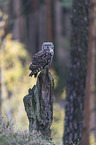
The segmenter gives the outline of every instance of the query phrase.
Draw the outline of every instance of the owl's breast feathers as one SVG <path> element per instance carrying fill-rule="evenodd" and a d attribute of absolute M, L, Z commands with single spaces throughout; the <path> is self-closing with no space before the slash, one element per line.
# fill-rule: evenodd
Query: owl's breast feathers
<path fill-rule="evenodd" d="M 30 76 L 35 75 L 40 71 L 46 67 L 44 66 L 49 66 L 52 62 L 53 56 L 53 52 L 47 50 L 44 50 L 40 51 L 33 56 L 32 61 L 29 67 L 29 68 L 32 72 L 31 71 Z"/>

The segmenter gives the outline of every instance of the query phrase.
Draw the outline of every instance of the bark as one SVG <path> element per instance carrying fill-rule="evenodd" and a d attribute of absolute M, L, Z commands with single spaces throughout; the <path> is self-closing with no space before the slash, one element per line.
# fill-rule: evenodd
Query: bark
<path fill-rule="evenodd" d="M 27 114 L 29 121 L 29 129 L 30 131 L 35 130 L 40 131 L 42 133 L 43 137 L 47 139 L 50 138 L 51 134 L 50 126 L 51 126 L 53 118 L 53 92 L 54 84 L 54 80 L 50 73 L 49 74 L 48 70 L 42 70 L 37 79 L 37 82 L 35 86 L 31 89 L 29 89 L 29 94 L 25 96 L 23 100 L 24 102 L 25 110 Z"/>
<path fill-rule="evenodd" d="M 95 137 L 96 127 L 96 112 L 95 107 L 96 103 L 95 105 L 96 100 L 95 89 L 95 56 L 96 58 L 95 53 L 96 53 L 95 46 L 95 21 L 96 13 L 95 15 L 96 11 L 95 13 L 96 5 L 96 0 L 90 0 L 90 11 L 89 28 L 89 34 L 88 51 L 88 57 L 87 70 L 87 74 L 86 85 L 85 94 L 84 111 L 84 126 L 83 137 L 83 141 L 84 145 L 88 145 L 90 144 L 90 140 L 89 138 L 90 134 L 93 134 L 94 136 Z M 95 142 L 94 143 L 96 142 L 96 138 L 95 138 Z"/>
<path fill-rule="evenodd" d="M 11 118 L 11 113 L 8 102 L 7 95 L 8 97 L 6 85 L 4 77 L 5 67 L 4 69 L 4 64 L 3 60 L 0 64 L 0 119 L 2 116 L 2 101 L 5 108 L 6 114 L 6 115 Z M 5 40 L 3 39 L 4 40 L 0 40 L 1 45 L 1 49 L 0 47 L 1 51 L 4 50 L 5 44 Z"/>
<path fill-rule="evenodd" d="M 67 83 L 67 87 L 66 94 L 67 95 L 65 109 L 65 127 L 63 141 L 64 145 L 72 145 L 73 143 L 76 144 L 81 145 L 82 143 L 83 124 L 83 119 L 84 101 L 84 93 L 85 87 L 86 73 L 87 59 L 88 41 L 88 31 L 89 21 L 88 12 L 89 4 L 89 0 L 83 1 L 85 0 L 73 0 L 72 15 L 72 28 L 71 49 L 71 59 L 70 63 L 69 72 Z"/>
<path fill-rule="evenodd" d="M 40 6 L 39 13 L 39 51 L 41 49 L 42 43 L 46 41 L 46 8 L 44 4 Z"/>
<path fill-rule="evenodd" d="M 2 105 L 1 92 L 1 64 L 0 67 L 0 119 L 2 114 L 2 109 L 1 105 Z"/>
<path fill-rule="evenodd" d="M 2 63 L 0 63 L 0 119 L 2 116 Z M 4 44 L 2 43 L 4 43 L 0 37 L 0 50 L 1 52 L 4 46 Z M 1 55 L 0 57 L 0 62 L 1 60 Z"/>
<path fill-rule="evenodd" d="M 13 37 L 18 40 L 20 40 L 20 34 L 21 30 L 20 32 L 20 27 L 21 15 L 20 17 L 21 13 L 21 0 L 14 0 L 13 5 L 14 6 L 13 13 L 16 18 L 14 19 L 13 30 L 12 28 Z"/>
<path fill-rule="evenodd" d="M 54 57 L 55 61 L 58 61 L 60 57 L 59 58 L 60 54 L 59 56 L 60 52 L 60 49 L 62 49 L 61 46 L 61 41 L 60 43 L 61 37 L 61 30 L 62 32 L 61 23 L 61 18 L 62 20 L 61 16 L 62 12 L 61 11 L 61 6 L 59 1 L 57 0 L 52 1 L 54 2 L 53 12 L 54 16 L 53 23 L 54 21 L 54 38 L 56 47 L 55 48 L 55 53 Z"/>
<path fill-rule="evenodd" d="M 52 11 L 52 0 L 46 0 L 46 31 L 47 41 L 53 41 L 53 30 L 52 17 L 53 16 Z"/>

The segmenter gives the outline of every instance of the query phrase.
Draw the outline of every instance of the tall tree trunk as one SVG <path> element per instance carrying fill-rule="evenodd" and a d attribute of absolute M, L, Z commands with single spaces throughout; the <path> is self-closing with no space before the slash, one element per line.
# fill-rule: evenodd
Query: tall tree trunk
<path fill-rule="evenodd" d="M 0 118 L 2 117 L 2 63 L 1 62 L 2 62 L 1 58 L 1 54 L 0 56 Z M 2 51 L 3 47 L 3 42 L 1 37 L 0 39 L 0 51 Z"/>
<path fill-rule="evenodd" d="M 13 27 L 13 37 L 18 40 L 20 40 L 20 31 L 21 33 L 20 28 L 20 19 L 21 15 L 20 17 L 21 13 L 21 0 L 14 0 L 13 2 L 14 10 L 13 8 L 13 13 L 15 17 Z"/>
<path fill-rule="evenodd" d="M 54 23 L 54 34 L 55 46 L 56 44 L 55 48 L 55 52 L 54 57 L 55 55 L 55 61 L 58 61 L 59 59 L 60 49 L 62 49 L 60 43 L 61 45 L 60 39 L 61 41 L 61 30 L 62 32 L 61 27 L 61 14 L 62 14 L 61 10 L 61 6 L 59 0 L 54 0 L 53 3 L 54 1 L 54 6 L 53 10 L 54 16 L 54 21 L 53 19 Z"/>
<path fill-rule="evenodd" d="M 52 13 L 52 0 L 46 0 L 46 31 L 47 41 L 53 41 L 53 31 L 52 18 L 53 14 Z"/>
<path fill-rule="evenodd" d="M 39 29 L 38 27 L 39 31 L 39 34 L 38 32 L 39 36 L 39 50 L 40 50 L 42 45 L 45 40 L 46 42 L 46 12 L 45 14 L 46 10 L 46 7 L 44 3 L 40 6 L 39 13 Z"/>
<path fill-rule="evenodd" d="M 69 70 L 69 74 L 67 82 L 67 94 L 65 110 L 65 126 L 64 137 L 63 139 L 64 145 L 72 145 L 73 143 L 76 144 L 81 145 L 82 140 L 83 126 L 83 122 L 84 96 L 85 85 L 86 75 L 87 58 L 88 42 L 88 34 L 89 18 L 88 16 L 89 0 L 83 1 L 85 0 L 73 0 L 72 15 L 72 31 L 71 48 L 71 60 Z"/>
<path fill-rule="evenodd" d="M 4 67 L 4 63 L 1 59 L 0 57 L 0 63 L 1 61 L 0 66 L 0 119 L 2 116 L 2 101 L 5 108 L 6 113 L 8 117 L 11 117 L 11 112 L 9 107 L 8 100 L 7 96 L 8 96 L 7 92 L 6 85 L 4 77 L 4 71 L 5 71 Z M 5 40 L 0 40 L 1 42 L 0 41 L 1 45 L 0 48 L 2 52 L 4 50 Z"/>
<path fill-rule="evenodd" d="M 2 103 L 1 102 L 2 101 L 1 96 L 1 64 L 0 62 L 0 117 L 1 119 L 2 112 L 1 107 Z"/>
<path fill-rule="evenodd" d="M 95 49 L 96 45 L 95 42 L 96 44 L 95 36 L 96 38 L 95 34 L 96 32 L 95 23 L 96 19 L 95 21 L 96 14 L 94 13 L 96 13 L 95 8 L 96 10 L 96 0 L 90 0 L 90 13 L 89 30 L 89 34 L 88 51 L 88 57 L 87 70 L 87 74 L 86 85 L 85 94 L 84 111 L 84 126 L 83 137 L 83 141 L 84 145 L 88 145 L 90 144 L 90 140 L 89 137 L 92 133 L 93 134 L 95 142 L 93 143 L 96 143 L 95 133 L 96 131 L 96 112 L 95 108 L 96 104 L 95 105 L 96 100 L 95 91 L 95 59 L 96 55 L 95 57 L 96 50 Z"/>

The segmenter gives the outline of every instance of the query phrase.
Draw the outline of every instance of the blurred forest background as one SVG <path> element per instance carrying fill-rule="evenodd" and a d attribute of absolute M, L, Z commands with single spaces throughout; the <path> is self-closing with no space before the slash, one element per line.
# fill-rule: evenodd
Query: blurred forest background
<path fill-rule="evenodd" d="M 25 111 L 23 103 L 23 98 L 27 93 L 29 88 L 32 88 L 36 81 L 33 77 L 31 78 L 28 76 L 30 72 L 29 69 L 29 65 L 31 61 L 33 55 L 40 50 L 43 42 L 46 41 L 52 41 L 55 46 L 55 53 L 54 60 L 52 66 L 50 70 L 55 80 L 54 104 L 54 118 L 52 128 L 52 136 L 57 144 L 61 144 L 64 130 L 63 128 L 64 124 L 64 100 L 66 96 L 66 80 L 67 76 L 68 64 L 70 60 L 69 56 L 70 44 L 70 34 L 71 28 L 70 21 L 72 1 L 62 0 L 63 1 L 55 0 L 26 0 L 0 0 L 0 101 L 0 115 L 6 115 L 10 118 L 11 117 L 15 121 L 15 125 L 16 129 L 28 129 L 28 120 Z"/>
<path fill-rule="evenodd" d="M 30 72 L 29 69 L 29 65 L 31 61 L 33 55 L 40 50 L 43 42 L 46 41 L 53 41 L 55 48 L 55 53 L 53 62 L 50 70 L 55 80 L 54 101 L 54 110 L 53 115 L 54 117 L 52 127 L 52 137 L 54 142 L 58 145 L 62 144 L 62 139 L 64 131 L 64 121 L 65 113 L 64 108 L 66 96 L 66 83 L 68 75 L 68 71 L 70 62 L 70 49 L 71 31 L 72 27 L 71 23 L 72 7 L 72 0 L 11 0 L 0 0 L 0 115 L 6 115 L 14 120 L 15 120 L 15 126 L 16 130 L 19 129 L 28 129 L 28 120 L 24 108 L 23 101 L 23 97 L 28 93 L 28 88 L 32 88 L 35 83 L 36 83 L 36 79 L 32 77 L 32 79 L 28 76 Z M 85 114 L 87 114 L 85 121 L 84 127 L 88 129 L 83 133 L 87 132 L 87 138 L 89 138 L 91 145 L 93 145 L 96 141 L 96 103 L 95 105 L 96 100 L 95 96 L 96 96 L 96 65 L 95 60 L 96 58 L 95 53 L 96 55 L 95 49 L 96 45 L 95 41 L 96 37 L 95 32 L 96 26 L 95 17 L 96 13 L 95 0 L 92 6 L 92 11 L 91 13 L 93 18 L 90 25 L 90 30 L 92 30 L 92 40 L 89 41 L 92 46 L 92 52 L 90 49 L 88 60 L 88 64 L 87 68 L 88 70 L 89 76 L 87 76 L 86 88 L 86 92 L 87 97 L 85 105 Z M 86 126 L 86 119 L 89 122 Z M 84 145 L 89 145 L 89 140 L 88 142 Z"/>

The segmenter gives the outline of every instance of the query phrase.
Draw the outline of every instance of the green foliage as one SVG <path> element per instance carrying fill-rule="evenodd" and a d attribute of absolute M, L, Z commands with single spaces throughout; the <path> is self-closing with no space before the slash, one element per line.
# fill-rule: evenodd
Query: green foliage
<path fill-rule="evenodd" d="M 35 79 L 34 78 L 32 79 L 28 77 L 29 73 L 29 70 L 28 70 L 30 62 L 30 57 L 27 51 L 24 46 L 24 45 L 17 41 L 13 40 L 12 39 L 12 35 L 10 34 L 6 35 L 4 29 L 5 28 L 7 23 L 8 17 L 5 13 L 0 10 L 0 20 L 1 18 L 0 25 L 1 26 L 0 33 L 0 57 L 1 81 L 2 87 L 1 85 L 2 97 L 2 113 L 3 115 L 7 114 L 7 116 L 9 111 L 11 115 L 16 121 L 16 125 L 18 125 L 18 127 L 22 127 L 24 130 L 24 126 L 25 128 L 28 126 L 28 122 L 27 117 L 24 110 L 23 102 L 23 98 L 27 92 L 27 89 L 32 87 L 35 83 Z"/>
<path fill-rule="evenodd" d="M 5 28 L 8 17 L 8 15 L 4 14 L 1 10 L 0 8 L 0 48 L 1 46 L 1 39 L 4 38 L 5 33 L 4 28 Z M 1 1 L 0 3 L 1 5 Z"/>
<path fill-rule="evenodd" d="M 3 47 L 0 51 L 0 58 L 2 74 L 3 74 L 2 77 L 3 77 L 2 80 L 4 80 L 0 83 L 2 83 L 2 92 L 4 87 L 5 87 L 6 95 L 2 95 L 3 105 L 2 103 L 3 111 L 3 115 L 6 114 L 6 104 L 7 106 L 8 107 L 7 110 L 9 108 L 13 116 L 14 113 L 14 118 L 17 120 L 16 123 L 18 122 L 19 127 L 20 126 L 24 126 L 28 125 L 26 116 L 24 110 L 23 102 L 23 98 L 27 92 L 27 89 L 32 87 L 35 83 L 36 79 L 32 78 L 32 79 L 28 77 L 29 73 L 28 66 L 30 63 L 30 58 L 27 52 L 24 47 L 24 45 L 18 42 L 11 39 L 11 35 L 7 35 L 4 39 L 2 44 L 3 46 Z M 6 102 L 8 103 L 5 104 L 5 102 Z M 25 123 L 26 125 L 24 125 Z"/>
<path fill-rule="evenodd" d="M 13 84 L 11 83 L 9 83 L 15 81 L 15 84 L 18 85 L 18 80 L 20 80 L 21 79 L 22 81 L 24 73 L 26 73 L 26 67 L 28 58 L 28 54 L 26 50 L 24 48 L 23 44 L 20 43 L 12 40 L 10 39 L 10 35 L 9 35 L 5 38 L 4 43 L 4 45 L 2 51 L 1 49 L 1 54 L 2 68 L 4 68 L 4 76 L 7 86 L 8 91 L 12 91 L 13 89 Z"/>
<path fill-rule="evenodd" d="M 24 109 L 23 102 L 23 98 L 27 92 L 27 89 L 32 87 L 35 83 L 35 79 L 34 78 L 32 79 L 28 77 L 29 73 L 28 66 L 30 63 L 30 57 L 27 51 L 24 46 L 24 45 L 17 41 L 13 40 L 12 39 L 12 35 L 10 34 L 9 33 L 6 37 L 4 29 L 5 28 L 8 17 L 8 16 L 1 11 L 0 12 L 0 20 L 1 18 L 0 25 L 1 26 L 0 33 L 0 57 L 1 81 L 0 83 L 3 85 L 1 85 L 2 97 L 2 113 L 3 115 L 8 114 L 7 112 L 9 111 L 11 115 L 12 118 L 14 114 L 14 119 L 16 120 L 16 124 L 18 122 L 19 127 L 24 127 L 28 126 L 27 119 Z"/>
<path fill-rule="evenodd" d="M 27 131 L 21 131 L 15 132 L 13 126 L 14 125 L 11 120 L 6 119 L 8 120 L 5 119 L 5 118 L 3 119 L 1 119 L 0 122 L 0 145 L 14 145 L 12 144 L 17 145 L 17 144 L 24 145 L 45 145 L 43 144 L 50 145 L 56 145 L 50 140 L 47 141 L 43 139 L 40 132 L 36 132 L 35 130 L 31 133 L 26 130 Z"/>

